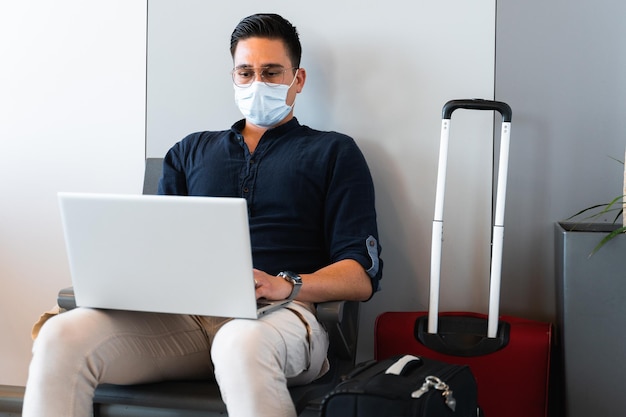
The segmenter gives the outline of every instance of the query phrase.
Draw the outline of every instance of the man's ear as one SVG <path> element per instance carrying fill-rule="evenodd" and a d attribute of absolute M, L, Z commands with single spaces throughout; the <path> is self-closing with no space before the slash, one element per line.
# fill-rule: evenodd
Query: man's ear
<path fill-rule="evenodd" d="M 303 68 L 299 68 L 297 73 L 296 75 L 297 93 L 301 92 L 304 86 L 306 79 L 306 70 Z"/>

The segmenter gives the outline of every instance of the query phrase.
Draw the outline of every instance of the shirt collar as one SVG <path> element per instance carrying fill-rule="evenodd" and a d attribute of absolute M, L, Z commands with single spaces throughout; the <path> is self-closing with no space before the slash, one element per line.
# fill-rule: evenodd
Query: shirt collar
<path fill-rule="evenodd" d="M 269 129 L 264 133 L 263 137 L 271 138 L 274 137 L 278 137 L 293 129 L 297 128 L 301 126 L 296 117 L 294 117 L 287 122 L 274 128 Z M 245 119 L 241 119 L 232 125 L 231 131 L 240 136 L 245 124 Z"/>

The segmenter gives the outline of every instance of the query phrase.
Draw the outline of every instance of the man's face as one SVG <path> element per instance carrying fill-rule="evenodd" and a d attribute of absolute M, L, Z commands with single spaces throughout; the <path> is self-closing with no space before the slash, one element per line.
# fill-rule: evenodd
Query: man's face
<path fill-rule="evenodd" d="M 261 76 L 262 69 L 269 66 L 278 66 L 286 69 L 282 82 L 282 84 L 288 85 L 292 84 L 287 95 L 286 104 L 291 105 L 294 103 L 296 94 L 300 92 L 304 84 L 305 76 L 304 70 L 300 70 L 297 75 L 294 75 L 295 70 L 292 70 L 293 65 L 287 53 L 287 50 L 282 40 L 253 37 L 238 42 L 233 58 L 235 68 L 241 68 L 245 67 L 254 69 L 256 79 L 253 81 L 262 81 Z"/>

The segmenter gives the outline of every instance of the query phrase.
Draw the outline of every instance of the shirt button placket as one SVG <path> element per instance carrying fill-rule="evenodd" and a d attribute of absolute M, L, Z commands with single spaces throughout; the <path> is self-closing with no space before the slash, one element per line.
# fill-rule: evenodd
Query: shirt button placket
<path fill-rule="evenodd" d="M 248 162 L 248 174 L 242 186 L 242 196 L 247 199 L 249 204 L 251 203 L 251 189 L 248 184 L 253 181 L 256 174 L 256 167 L 254 159 L 250 158 Z"/>

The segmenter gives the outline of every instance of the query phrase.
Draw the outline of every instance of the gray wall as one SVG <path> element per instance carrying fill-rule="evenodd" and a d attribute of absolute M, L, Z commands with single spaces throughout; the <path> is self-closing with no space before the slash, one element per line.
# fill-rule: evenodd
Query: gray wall
<path fill-rule="evenodd" d="M 555 314 L 554 277 L 553 223 L 595 203 L 606 202 L 622 193 L 623 166 L 609 158 L 623 159 L 626 143 L 626 25 L 622 22 L 626 12 L 626 3 L 615 0 L 582 1 L 499 0 L 497 4 L 496 61 L 496 98 L 508 102 L 513 108 L 512 138 L 505 239 L 502 308 L 504 312 L 553 321 Z"/>

